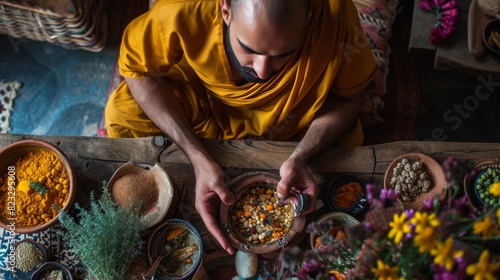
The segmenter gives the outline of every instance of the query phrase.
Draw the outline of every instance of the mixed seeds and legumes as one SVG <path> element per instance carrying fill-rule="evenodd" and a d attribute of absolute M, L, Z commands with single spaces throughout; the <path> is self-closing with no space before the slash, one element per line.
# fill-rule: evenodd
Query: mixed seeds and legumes
<path fill-rule="evenodd" d="M 256 183 L 254 187 L 249 191 L 237 202 L 233 208 L 231 218 L 234 231 L 239 233 L 242 242 L 258 245 L 265 245 L 274 242 L 288 233 L 293 221 L 293 208 L 290 203 L 282 205 L 276 195 L 276 190 L 266 185 L 266 183 Z"/>

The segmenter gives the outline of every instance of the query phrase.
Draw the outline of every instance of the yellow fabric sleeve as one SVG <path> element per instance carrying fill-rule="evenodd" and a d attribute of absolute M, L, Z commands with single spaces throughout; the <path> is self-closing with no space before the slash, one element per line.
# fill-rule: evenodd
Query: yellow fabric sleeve
<path fill-rule="evenodd" d="M 223 42 L 223 22 L 218 0 L 159 0 L 150 11 L 131 22 L 124 33 L 119 62 L 120 72 L 124 77 L 139 78 L 147 76 L 166 77 L 172 82 L 174 95 L 186 97 L 191 107 L 185 108 L 187 116 L 191 117 L 192 126 L 201 138 L 238 139 L 248 137 L 257 137 L 274 140 L 285 140 L 307 128 L 330 92 L 342 95 L 354 94 L 364 88 L 371 80 L 375 72 L 375 61 L 360 26 L 356 10 L 351 0 L 311 0 L 312 20 L 306 28 L 304 44 L 292 55 L 292 59 L 275 76 L 265 83 L 250 83 L 240 86 L 234 84 Z M 119 90 L 129 90 L 125 85 Z"/>

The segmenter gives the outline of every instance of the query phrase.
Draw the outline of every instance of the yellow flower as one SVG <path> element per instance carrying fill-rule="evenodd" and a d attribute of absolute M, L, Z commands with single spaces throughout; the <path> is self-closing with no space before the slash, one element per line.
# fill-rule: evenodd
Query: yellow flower
<path fill-rule="evenodd" d="M 496 235 L 500 234 L 500 231 L 496 225 L 494 224 L 489 216 L 486 216 L 483 221 L 476 221 L 473 226 L 473 233 L 476 234 L 482 234 L 483 238 L 485 239 L 490 237 Z"/>
<path fill-rule="evenodd" d="M 432 213 L 430 216 L 428 213 L 424 212 L 416 212 L 413 218 L 411 219 L 411 223 L 415 225 L 415 232 L 421 232 L 428 227 L 437 227 L 441 224 L 435 213 Z"/>
<path fill-rule="evenodd" d="M 429 252 L 435 248 L 437 242 L 438 244 L 438 236 L 436 231 L 435 228 L 431 227 L 427 227 L 421 232 L 417 233 L 415 237 L 414 238 L 414 244 L 419 247 L 419 251 L 420 253 Z"/>
<path fill-rule="evenodd" d="M 496 213 L 497 217 L 497 224 L 499 224 L 500 226 L 500 208 L 498 208 Z"/>
<path fill-rule="evenodd" d="M 444 265 L 448 271 L 452 271 L 455 261 L 455 259 L 463 256 L 463 250 L 453 250 L 452 247 L 453 243 L 453 239 L 450 237 L 446 239 L 445 243 L 437 242 L 435 248 L 431 250 L 431 255 L 435 256 L 434 263 L 438 265 Z"/>
<path fill-rule="evenodd" d="M 391 229 L 388 234 L 388 236 L 391 240 L 393 237 L 396 244 L 400 242 L 403 237 L 404 234 L 410 232 L 410 230 L 409 223 L 405 221 L 406 217 L 406 213 L 402 213 L 399 217 L 396 213 L 395 215 L 394 213 L 393 220 L 390 224 Z"/>
<path fill-rule="evenodd" d="M 500 267 L 500 264 L 496 263 L 489 263 L 489 250 L 484 250 L 481 254 L 480 258 L 478 263 L 474 264 L 468 265 L 465 272 L 469 275 L 474 276 L 474 280 L 483 280 L 481 279 L 492 280 L 497 278 L 494 274 Z"/>
<path fill-rule="evenodd" d="M 492 194 L 497 197 L 500 197 L 500 182 L 495 182 L 497 183 L 494 183 L 490 186 L 489 191 Z"/>
<path fill-rule="evenodd" d="M 398 275 L 399 267 L 397 266 L 391 267 L 383 262 L 381 259 L 377 260 L 377 268 L 372 268 L 372 272 L 376 275 L 378 276 L 377 280 L 393 280 L 398 279 Z"/>

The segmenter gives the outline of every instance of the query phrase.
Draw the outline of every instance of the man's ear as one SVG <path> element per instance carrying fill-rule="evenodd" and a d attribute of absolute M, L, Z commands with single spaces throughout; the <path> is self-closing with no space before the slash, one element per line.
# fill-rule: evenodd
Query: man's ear
<path fill-rule="evenodd" d="M 220 0 L 221 10 L 223 19 L 227 26 L 228 25 L 231 18 L 231 0 Z"/>

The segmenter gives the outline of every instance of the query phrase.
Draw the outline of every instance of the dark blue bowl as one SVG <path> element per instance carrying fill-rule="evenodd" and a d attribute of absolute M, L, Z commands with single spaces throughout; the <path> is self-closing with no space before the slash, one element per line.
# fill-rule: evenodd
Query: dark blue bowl
<path fill-rule="evenodd" d="M 198 245 L 196 251 L 191 258 L 194 261 L 190 264 L 183 264 L 183 267 L 174 273 L 165 271 L 162 266 L 167 264 L 169 261 L 168 257 L 163 259 L 153 279 L 191 279 L 197 271 L 202 262 L 203 250 L 203 246 L 201 237 L 197 229 L 192 224 L 185 220 L 179 219 L 170 219 L 156 228 L 151 235 L 148 241 L 147 248 L 148 261 L 150 265 L 156 260 L 165 244 L 166 237 L 169 231 L 179 228 L 185 228 L 188 232 L 190 241 L 187 245 L 194 243 Z"/>
<path fill-rule="evenodd" d="M 39 269 L 34 272 L 31 277 L 30 280 L 35 280 L 42 279 L 45 274 L 49 272 L 54 270 L 58 270 L 62 272 L 64 280 L 72 280 L 73 278 L 68 268 L 60 263 L 56 262 L 45 262 L 45 263 L 41 265 Z"/>
<path fill-rule="evenodd" d="M 341 212 L 346 213 L 352 215 L 362 212 L 368 205 L 368 200 L 367 200 L 365 184 L 362 180 L 352 175 L 343 175 L 338 177 L 331 181 L 328 187 L 327 195 L 326 200 L 329 207 L 331 211 L 336 212 Z M 359 189 L 355 191 L 347 187 L 345 187 L 351 184 L 357 184 L 359 187 Z M 349 201 L 341 200 L 336 202 L 336 196 L 338 200 L 344 197 L 350 197 L 353 199 Z M 348 195 L 344 195 L 346 190 L 351 193 Z"/>

